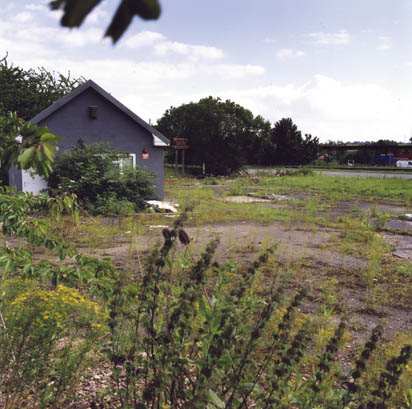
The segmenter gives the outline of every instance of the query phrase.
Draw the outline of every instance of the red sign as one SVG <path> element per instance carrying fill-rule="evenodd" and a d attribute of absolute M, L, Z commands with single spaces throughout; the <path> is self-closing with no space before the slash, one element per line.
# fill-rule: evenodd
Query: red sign
<path fill-rule="evenodd" d="M 188 138 L 173 138 L 172 141 L 172 148 L 174 149 L 178 149 L 185 150 L 189 148 L 188 142 Z"/>

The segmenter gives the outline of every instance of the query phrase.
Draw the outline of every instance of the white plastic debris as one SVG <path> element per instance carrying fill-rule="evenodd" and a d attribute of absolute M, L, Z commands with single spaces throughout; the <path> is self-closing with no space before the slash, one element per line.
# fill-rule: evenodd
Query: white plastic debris
<path fill-rule="evenodd" d="M 267 195 L 267 199 L 272 200 L 278 201 L 281 200 L 287 200 L 287 197 L 283 195 L 273 194 L 274 193 Z"/>
<path fill-rule="evenodd" d="M 144 201 L 146 203 L 156 211 L 159 212 L 164 212 L 177 213 L 177 207 L 180 205 L 176 204 L 173 204 L 168 202 L 155 200 Z"/>
<path fill-rule="evenodd" d="M 149 225 L 149 230 L 160 229 L 167 228 L 170 226 L 164 225 Z"/>
<path fill-rule="evenodd" d="M 405 214 L 404 217 L 404 219 L 412 221 L 412 214 Z"/>
<path fill-rule="evenodd" d="M 238 203 L 249 203 L 266 202 L 270 202 L 270 200 L 262 198 L 257 197 L 241 196 L 227 196 L 225 199 L 225 201 L 229 202 Z"/>

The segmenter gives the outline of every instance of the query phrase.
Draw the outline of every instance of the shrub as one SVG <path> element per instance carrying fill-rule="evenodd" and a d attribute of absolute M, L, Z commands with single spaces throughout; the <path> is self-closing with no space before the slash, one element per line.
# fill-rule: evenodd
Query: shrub
<path fill-rule="evenodd" d="M 81 139 L 71 151 L 67 151 L 56 158 L 53 173 L 49 179 L 49 191 L 52 196 L 64 193 L 73 193 L 77 195 L 79 201 L 86 209 L 94 214 L 102 214 L 106 215 L 121 214 L 125 202 L 131 202 L 134 212 L 144 208 L 144 200 L 155 198 L 154 177 L 139 167 L 134 168 L 125 166 L 121 169 L 114 164 L 121 158 L 125 158 L 127 155 L 116 150 L 110 149 L 109 145 L 101 143 L 86 145 Z M 117 205 L 113 203 L 117 201 L 121 203 Z M 103 205 L 108 201 L 111 205 Z M 128 203 L 127 208 L 129 213 L 130 207 Z"/>
<path fill-rule="evenodd" d="M 127 200 L 123 199 L 119 199 L 114 195 L 108 197 L 102 196 L 104 197 L 98 196 L 95 203 L 90 205 L 89 209 L 95 214 L 99 214 L 104 215 L 109 217 L 118 216 L 128 216 L 132 215 L 135 211 L 135 207 L 133 203 Z"/>
<path fill-rule="evenodd" d="M 0 306 L 2 313 L 3 324 L 0 328 L 0 389 L 6 398 L 6 409 L 25 406 L 32 407 L 60 407 L 62 399 L 68 395 L 68 391 L 75 386 L 79 378 L 90 363 L 88 354 L 94 347 L 98 336 L 103 335 L 105 315 L 97 304 L 88 301 L 76 290 L 60 285 L 54 291 L 38 287 L 37 282 L 14 279 L 5 281 L 1 288 Z"/>

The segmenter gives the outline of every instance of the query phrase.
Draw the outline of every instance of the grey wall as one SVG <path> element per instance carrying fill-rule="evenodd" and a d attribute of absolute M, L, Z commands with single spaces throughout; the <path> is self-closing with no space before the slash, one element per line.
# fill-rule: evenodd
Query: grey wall
<path fill-rule="evenodd" d="M 136 154 L 136 164 L 155 174 L 157 178 L 157 193 L 160 199 L 163 199 L 164 178 L 163 159 L 164 147 L 154 147 L 152 134 L 91 88 L 90 88 L 37 124 L 41 126 L 46 125 L 51 132 L 64 138 L 58 145 L 60 153 L 73 147 L 81 137 L 86 143 L 105 142 L 110 142 L 112 147 L 124 152 Z M 88 106 L 97 106 L 97 119 L 90 119 L 88 110 Z M 140 155 L 145 147 L 149 152 L 149 159 L 143 160 Z"/>

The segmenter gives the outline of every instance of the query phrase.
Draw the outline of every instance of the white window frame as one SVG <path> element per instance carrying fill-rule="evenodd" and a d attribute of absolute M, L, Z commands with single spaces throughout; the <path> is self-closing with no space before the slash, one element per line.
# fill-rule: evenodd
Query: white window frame
<path fill-rule="evenodd" d="M 118 160 L 112 161 L 112 163 L 118 165 L 121 173 L 124 166 L 124 158 L 119 158 Z M 127 155 L 132 158 L 132 167 L 135 168 L 136 166 L 136 154 L 134 153 L 128 153 Z"/>

